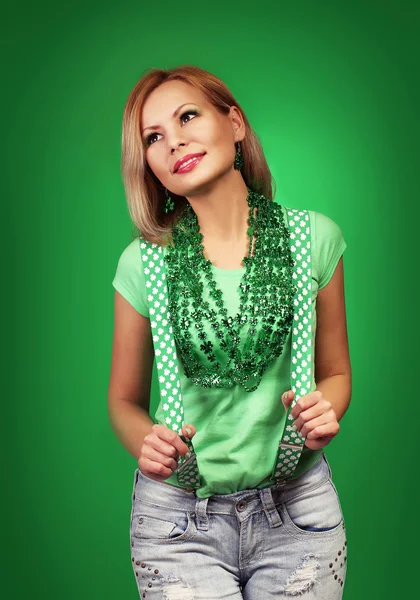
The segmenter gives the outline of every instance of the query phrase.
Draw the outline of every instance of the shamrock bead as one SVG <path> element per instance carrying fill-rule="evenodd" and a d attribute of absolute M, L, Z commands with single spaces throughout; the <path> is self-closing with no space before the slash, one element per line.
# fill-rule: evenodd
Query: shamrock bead
<path fill-rule="evenodd" d="M 167 269 L 169 311 L 177 345 L 184 367 L 185 374 L 197 385 L 204 387 L 230 387 L 239 383 L 249 392 L 256 390 L 265 370 L 272 360 L 281 354 L 293 319 L 293 299 L 296 292 L 292 277 L 293 261 L 289 244 L 290 234 L 284 220 L 281 206 L 248 188 L 248 203 L 250 209 L 248 235 L 250 239 L 249 243 L 248 256 L 243 259 L 245 270 L 239 285 L 240 303 L 238 313 L 233 317 L 228 314 L 223 301 L 223 295 L 213 277 L 211 261 L 205 259 L 203 245 L 197 216 L 188 203 L 173 229 L 174 246 L 169 246 L 165 257 Z M 222 365 L 216 358 L 211 341 L 207 339 L 205 323 L 210 327 L 219 343 L 219 349 L 227 355 Z M 203 360 L 197 361 L 197 350 L 191 341 L 191 330 L 198 331 Z M 203 285 L 207 285 L 210 297 L 214 305 L 202 300 Z M 244 328 L 246 333 L 244 347 L 240 348 L 241 332 Z M 255 231 L 254 255 L 250 255 Z"/>

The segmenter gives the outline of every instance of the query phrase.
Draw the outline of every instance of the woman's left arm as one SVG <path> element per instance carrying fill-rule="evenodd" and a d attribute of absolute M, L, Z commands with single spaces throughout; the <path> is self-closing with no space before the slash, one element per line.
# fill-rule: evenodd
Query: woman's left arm
<path fill-rule="evenodd" d="M 352 387 L 352 378 L 348 342 L 344 289 L 344 277 L 343 260 L 341 256 L 330 282 L 319 291 L 317 297 L 317 323 L 315 341 L 315 372 L 316 390 L 300 398 L 292 410 L 291 415 L 295 418 L 294 425 L 306 440 L 305 445 L 313 450 L 317 450 L 328 444 L 338 432 L 340 428 L 339 421 L 345 413 L 350 403 Z M 293 399 L 293 392 L 289 392 L 287 400 L 283 397 L 283 403 L 287 409 Z"/>

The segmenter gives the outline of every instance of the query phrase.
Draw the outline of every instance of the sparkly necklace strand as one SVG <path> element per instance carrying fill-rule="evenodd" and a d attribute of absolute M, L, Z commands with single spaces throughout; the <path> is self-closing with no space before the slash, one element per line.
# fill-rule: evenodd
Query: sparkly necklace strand
<path fill-rule="evenodd" d="M 174 247 L 169 246 L 166 254 L 169 306 L 174 335 L 186 375 L 197 385 L 204 387 L 230 387 L 239 383 L 249 392 L 256 390 L 266 368 L 275 357 L 280 356 L 293 319 L 293 299 L 295 288 L 292 282 L 293 262 L 288 242 L 290 235 L 285 224 L 281 206 L 249 189 L 247 199 L 250 209 L 248 234 L 250 238 L 248 256 L 243 259 L 245 270 L 240 283 L 240 307 L 235 317 L 229 316 L 224 304 L 222 294 L 213 277 L 211 260 L 205 260 L 203 244 L 197 217 L 189 203 L 173 230 Z M 224 366 L 216 360 L 213 343 L 207 339 L 204 323 L 209 324 L 217 339 L 218 347 L 228 356 Z M 194 348 L 191 329 L 195 329 L 201 342 L 200 349 L 205 355 L 199 356 Z M 204 286 L 201 275 L 205 278 L 215 309 L 203 297 Z M 244 346 L 240 348 L 241 330 L 248 325 Z M 255 255 L 251 256 L 253 236 L 256 229 Z M 208 365 L 203 364 L 203 358 L 207 358 Z M 257 206 L 257 218 L 253 215 Z"/>

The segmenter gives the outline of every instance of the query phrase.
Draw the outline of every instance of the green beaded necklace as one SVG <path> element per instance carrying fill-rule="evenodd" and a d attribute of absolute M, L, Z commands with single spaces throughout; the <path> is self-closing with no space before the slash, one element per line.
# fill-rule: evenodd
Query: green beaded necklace
<path fill-rule="evenodd" d="M 204 387 L 229 387 L 239 383 L 249 392 L 256 390 L 269 363 L 281 354 L 293 319 L 293 298 L 297 290 L 292 282 L 294 264 L 289 245 L 290 233 L 285 224 L 281 206 L 248 188 L 247 200 L 250 209 L 248 234 L 250 238 L 248 256 L 243 259 L 245 270 L 240 283 L 240 307 L 235 317 L 229 316 L 223 302 L 222 294 L 213 277 L 211 260 L 205 260 L 201 234 L 196 215 L 189 202 L 172 231 L 174 246 L 169 246 L 165 255 L 167 269 L 169 308 L 174 335 L 186 374 L 195 384 Z M 210 325 L 218 341 L 218 346 L 226 355 L 226 362 L 223 366 L 216 360 L 212 342 L 208 340 L 205 330 L 205 321 Z M 207 359 L 207 366 L 199 361 L 192 340 L 191 327 L 195 327 L 201 342 L 200 348 Z M 202 300 L 205 277 L 215 307 Z M 248 327 L 244 345 L 240 348 L 240 332 Z M 251 256 L 252 243 L 255 229 L 257 233 L 255 245 L 255 255 Z M 257 206 L 257 218 L 253 216 Z"/>

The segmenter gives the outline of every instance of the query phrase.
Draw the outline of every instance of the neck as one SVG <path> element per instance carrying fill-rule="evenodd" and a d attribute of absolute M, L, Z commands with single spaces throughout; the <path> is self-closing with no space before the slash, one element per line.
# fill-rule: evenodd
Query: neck
<path fill-rule="evenodd" d="M 201 233 L 208 238 L 216 239 L 221 242 L 241 240 L 248 227 L 249 209 L 247 199 L 248 193 L 246 185 L 240 173 L 234 172 L 227 177 L 222 178 L 212 185 L 212 189 L 201 190 L 187 197 L 192 208 L 196 214 Z"/>

